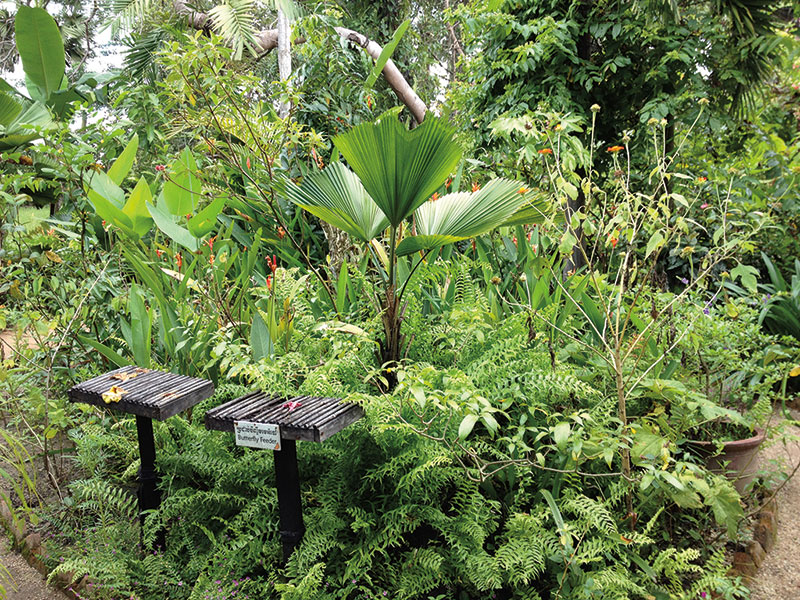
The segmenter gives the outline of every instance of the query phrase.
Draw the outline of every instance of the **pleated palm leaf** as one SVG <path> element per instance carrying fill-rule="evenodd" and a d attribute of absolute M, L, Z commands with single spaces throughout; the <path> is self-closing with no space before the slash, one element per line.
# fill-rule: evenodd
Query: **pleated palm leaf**
<path fill-rule="evenodd" d="M 289 181 L 284 192 L 292 202 L 365 243 L 380 237 L 388 230 L 388 275 L 382 313 L 385 333 L 381 355 L 384 365 L 398 361 L 402 347 L 400 298 L 396 293 L 396 262 L 398 256 L 431 251 L 448 244 L 480 235 L 506 223 L 541 221 L 548 212 L 545 201 L 530 194 L 515 181 L 497 178 L 478 191 L 452 193 L 434 200 L 436 191 L 440 189 L 461 160 L 462 150 L 454 138 L 454 130 L 444 121 L 429 114 L 420 126 L 410 132 L 398 119 L 395 112 L 390 111 L 375 122 L 362 124 L 332 140 L 352 170 L 337 162 L 306 177 L 299 186 Z M 402 223 L 413 215 L 416 234 L 402 237 Z"/>
<path fill-rule="evenodd" d="M 502 179 L 493 180 L 481 190 L 448 194 L 435 201 L 428 202 L 461 160 L 462 152 L 454 137 L 454 130 L 444 121 L 431 115 L 416 129 L 410 131 L 392 114 L 388 113 L 373 123 L 364 123 L 332 140 L 352 169 L 337 163 L 306 177 L 300 187 L 290 182 L 285 192 L 291 201 L 363 242 L 370 242 L 389 227 L 390 266 L 392 272 L 395 256 L 431 250 L 453 242 L 477 236 L 524 215 L 532 222 L 540 221 L 546 214 L 546 203 L 540 199 L 534 200 L 518 182 Z M 399 226 L 414 214 L 417 234 L 398 239 Z M 390 285 L 396 283 L 390 273 Z"/>

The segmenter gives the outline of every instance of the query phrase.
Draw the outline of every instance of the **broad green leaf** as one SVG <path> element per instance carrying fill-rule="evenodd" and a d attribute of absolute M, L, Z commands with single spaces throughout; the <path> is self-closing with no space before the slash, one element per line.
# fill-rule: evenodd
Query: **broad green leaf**
<path fill-rule="evenodd" d="M 32 8 L 21 4 L 15 16 L 15 33 L 17 47 L 26 77 L 36 86 L 45 100 L 60 87 L 65 71 L 65 55 L 63 41 L 55 20 L 42 8 Z"/>
<path fill-rule="evenodd" d="M 131 365 L 131 361 L 123 357 L 107 346 L 95 340 L 81 334 L 77 334 L 78 339 L 83 343 L 93 348 L 110 361 L 119 367 L 127 366 Z"/>
<path fill-rule="evenodd" d="M 267 326 L 259 311 L 255 310 L 251 329 L 250 342 L 253 354 L 253 358 L 257 361 L 269 358 L 274 352 L 274 346 Z"/>
<path fill-rule="evenodd" d="M 523 195 L 519 193 L 520 187 L 518 182 L 504 179 L 491 180 L 483 189 L 472 193 L 460 192 L 445 195 L 437 200 L 425 203 L 416 210 L 415 217 L 417 235 L 407 237 L 398 245 L 397 254 L 403 256 L 417 251 L 433 249 L 446 244 L 480 235 L 500 225 L 512 215 L 524 200 Z"/>
<path fill-rule="evenodd" d="M 365 88 L 372 88 L 383 70 L 386 64 L 391 57 L 404 34 L 410 24 L 410 20 L 406 20 L 396 29 L 389 43 L 383 49 L 377 60 L 373 69 L 365 82 Z"/>
<path fill-rule="evenodd" d="M 474 414 L 467 414 L 463 419 L 459 426 L 458 433 L 459 438 L 464 439 L 471 433 L 475 425 L 478 420 L 478 415 Z"/>
<path fill-rule="evenodd" d="M 175 217 L 166 212 L 163 208 L 164 201 L 162 196 L 157 205 L 147 204 L 148 211 L 159 229 L 172 240 L 192 252 L 196 252 L 199 247 L 199 241 L 186 229 L 175 222 Z"/>
<path fill-rule="evenodd" d="M 337 284 L 336 308 L 338 313 L 344 312 L 345 302 L 347 298 L 347 289 L 349 281 L 347 262 L 343 261 L 338 277 Z"/>
<path fill-rule="evenodd" d="M 562 176 L 557 180 L 557 184 L 572 201 L 576 200 L 578 196 L 578 188 L 574 185 L 566 180 Z"/>
<path fill-rule="evenodd" d="M 742 284 L 750 293 L 757 293 L 757 282 L 758 270 L 753 266 L 742 264 L 741 263 L 731 270 L 731 275 L 734 280 L 740 278 Z"/>
<path fill-rule="evenodd" d="M 387 219 L 366 191 L 356 175 L 340 163 L 331 163 L 323 170 L 312 173 L 305 177 L 300 186 L 288 180 L 285 191 L 289 200 L 330 224 L 365 242 L 372 240 L 389 225 Z"/>
<path fill-rule="evenodd" d="M 194 157 L 189 149 L 185 148 L 180 156 L 173 164 L 170 171 L 168 180 L 164 185 L 162 193 L 168 209 L 171 214 L 177 216 L 182 216 L 192 213 L 199 202 L 201 191 L 201 183 L 196 175 L 197 167 Z"/>
<path fill-rule="evenodd" d="M 95 207 L 97 199 L 101 198 L 110 203 L 120 210 L 123 207 L 125 202 L 125 195 L 123 190 L 111 180 L 107 174 L 101 171 L 97 171 L 92 174 L 89 183 L 89 199 Z"/>
<path fill-rule="evenodd" d="M 557 424 L 553 430 L 553 439 L 557 446 L 562 449 L 564 448 L 567 442 L 571 432 L 571 425 L 567 422 L 562 422 Z"/>
<path fill-rule="evenodd" d="M 652 234 L 647 244 L 645 256 L 649 257 L 654 251 L 662 246 L 664 242 L 664 237 L 662 233 L 658 231 Z"/>
<path fill-rule="evenodd" d="M 225 205 L 228 200 L 228 196 L 219 196 L 196 214 L 187 222 L 187 226 L 190 232 L 197 238 L 202 238 L 216 228 L 217 224 L 217 217 L 222 211 Z"/>
<path fill-rule="evenodd" d="M 728 535 L 731 539 L 736 539 L 738 531 L 738 526 L 740 521 L 744 515 L 741 504 L 739 495 L 731 484 L 722 477 L 718 477 L 713 485 L 705 496 L 704 503 L 712 509 L 715 519 L 717 523 L 726 527 Z"/>
<path fill-rule="evenodd" d="M 116 185 L 121 185 L 125 178 L 129 173 L 135 159 L 138 146 L 138 135 L 135 133 L 120 155 L 116 159 L 112 165 L 108 170 L 107 175 Z"/>
<path fill-rule="evenodd" d="M 151 229 L 153 222 L 152 218 L 147 208 L 147 204 L 152 201 L 152 195 L 149 187 L 143 176 L 134 188 L 122 210 L 131 220 L 133 230 L 140 236 L 144 235 Z"/>
<path fill-rule="evenodd" d="M 461 147 L 454 139 L 454 131 L 445 121 L 430 114 L 420 126 L 410 131 L 399 120 L 395 114 L 386 114 L 373 123 L 364 123 L 339 136 L 333 137 L 333 142 L 361 181 L 367 193 L 386 216 L 390 224 L 396 227 L 434 193 L 445 181 L 458 164 L 462 155 Z"/>
<path fill-rule="evenodd" d="M 0 91 L 0 125 L 6 127 L 13 122 L 13 121 L 22 111 L 22 105 L 20 104 L 8 94 Z"/>
<path fill-rule="evenodd" d="M 132 284 L 129 297 L 129 304 L 131 319 L 131 335 L 132 351 L 135 363 L 140 367 L 149 368 L 150 364 L 151 335 L 152 327 L 151 315 L 145 305 L 141 288 L 136 284 Z"/>
<path fill-rule="evenodd" d="M 139 239 L 140 235 L 134 230 L 131 218 L 115 205 L 104 197 L 98 194 L 93 194 L 90 192 L 89 196 L 97 214 L 108 224 L 117 228 L 128 237 L 135 239 Z"/>
<path fill-rule="evenodd" d="M 647 430 L 641 430 L 636 433 L 634 437 L 633 446 L 631 450 L 631 458 L 634 464 L 638 465 L 659 458 L 666 439 Z"/>

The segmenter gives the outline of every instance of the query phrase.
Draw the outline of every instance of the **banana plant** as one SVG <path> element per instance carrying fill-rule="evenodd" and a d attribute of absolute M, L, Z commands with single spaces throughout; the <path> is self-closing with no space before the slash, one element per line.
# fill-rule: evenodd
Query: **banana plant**
<path fill-rule="evenodd" d="M 398 292 L 397 269 L 398 257 L 421 253 L 418 264 L 432 251 L 448 244 L 478 236 L 525 214 L 536 213 L 529 222 L 541 221 L 550 210 L 545 201 L 533 195 L 517 181 L 497 179 L 472 192 L 455 192 L 438 197 L 438 192 L 462 159 L 462 149 L 454 138 L 454 131 L 444 120 L 429 114 L 418 128 L 409 131 L 399 120 L 397 109 L 383 115 L 373 123 L 364 123 L 333 139 L 333 143 L 350 168 L 336 162 L 306 177 L 299 186 L 288 180 L 285 187 L 286 195 L 292 202 L 371 247 L 378 259 L 378 271 L 386 273 L 384 298 L 380 299 L 384 331 L 380 353 L 388 385 L 392 386 L 391 368 L 399 360 L 403 347 L 401 301 L 405 286 Z M 413 219 L 411 227 L 406 226 L 409 219 Z"/>
<path fill-rule="evenodd" d="M 59 29 L 52 17 L 43 9 L 20 5 L 15 18 L 15 42 L 21 59 L 26 85 L 30 98 L 26 98 L 4 80 L 0 79 L 0 151 L 23 145 L 40 137 L 42 132 L 52 128 L 55 124 L 45 103 L 63 86 L 66 62 L 63 42 Z"/>

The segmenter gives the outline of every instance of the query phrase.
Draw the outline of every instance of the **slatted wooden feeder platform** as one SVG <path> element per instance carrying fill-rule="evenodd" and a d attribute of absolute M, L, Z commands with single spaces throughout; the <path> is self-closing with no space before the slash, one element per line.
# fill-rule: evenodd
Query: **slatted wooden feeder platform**
<path fill-rule="evenodd" d="M 76 385 L 68 391 L 69 401 L 105 407 L 136 416 L 137 433 L 141 462 L 138 494 L 140 513 L 158 507 L 160 503 L 160 493 L 157 487 L 158 477 L 155 468 L 155 448 L 152 419 L 164 420 L 189 408 L 214 394 L 214 384 L 207 380 L 133 366 L 126 366 Z"/>
<path fill-rule="evenodd" d="M 207 411 L 205 419 L 207 429 L 234 432 L 237 445 L 275 450 L 274 458 L 280 520 L 280 532 L 284 558 L 288 558 L 302 538 L 305 528 L 303 523 L 299 473 L 296 450 L 296 440 L 321 442 L 363 417 L 363 411 L 359 405 L 344 402 L 338 398 L 303 396 L 287 398 L 256 391 Z"/>

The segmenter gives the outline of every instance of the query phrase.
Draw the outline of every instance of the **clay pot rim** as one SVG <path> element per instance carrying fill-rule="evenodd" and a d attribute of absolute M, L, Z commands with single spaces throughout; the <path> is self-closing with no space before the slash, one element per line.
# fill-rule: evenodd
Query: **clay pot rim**
<path fill-rule="evenodd" d="M 755 427 L 755 435 L 747 438 L 722 442 L 723 451 L 732 449 L 743 450 L 760 446 L 766 438 L 766 429 L 759 427 Z M 689 444 L 704 448 L 713 446 L 716 447 L 719 443 L 711 441 L 688 440 Z"/>

